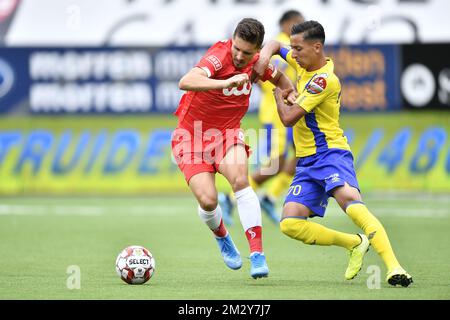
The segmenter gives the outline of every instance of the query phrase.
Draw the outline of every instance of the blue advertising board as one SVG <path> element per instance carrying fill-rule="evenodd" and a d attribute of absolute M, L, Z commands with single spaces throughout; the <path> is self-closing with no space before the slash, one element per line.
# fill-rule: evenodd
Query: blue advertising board
<path fill-rule="evenodd" d="M 327 47 L 326 51 L 327 55 L 331 56 L 334 62 L 336 75 L 339 77 L 342 87 L 342 96 L 341 103 L 343 110 L 350 111 L 385 111 L 398 110 L 403 107 L 400 92 L 399 75 L 401 66 L 399 59 L 401 50 L 399 46 L 393 45 L 354 45 L 352 46 L 333 46 Z"/>
<path fill-rule="evenodd" d="M 182 75 L 196 64 L 207 48 L 179 47 L 177 48 L 0 48 L 0 113 L 45 114 L 102 114 L 145 113 L 170 113 L 175 110 L 183 92 L 178 87 L 178 82 Z"/>
<path fill-rule="evenodd" d="M 178 80 L 197 63 L 207 48 L 203 47 L 131 48 L 0 48 L 0 114 L 79 114 L 170 113 L 175 110 L 183 92 L 178 87 Z M 375 46 L 333 46 L 327 48 L 327 55 L 331 56 L 335 62 L 335 70 L 341 81 L 343 89 L 342 100 L 343 109 L 351 111 L 375 111 L 398 110 L 401 106 L 399 83 L 399 47 L 393 45 Z M 258 104 L 257 88 L 255 86 L 250 109 L 254 111 Z"/>

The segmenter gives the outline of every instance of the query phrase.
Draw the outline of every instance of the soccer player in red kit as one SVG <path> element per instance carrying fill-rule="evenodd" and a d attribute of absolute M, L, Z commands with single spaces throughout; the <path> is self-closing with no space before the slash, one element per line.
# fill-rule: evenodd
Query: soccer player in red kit
<path fill-rule="evenodd" d="M 247 160 L 250 148 L 244 143 L 244 134 L 240 127 L 240 121 L 248 110 L 249 98 L 252 88 L 253 67 L 259 57 L 259 53 L 264 37 L 264 27 L 259 21 L 246 17 L 237 25 L 232 39 L 218 42 L 211 47 L 196 66 L 183 76 L 179 83 L 180 89 L 187 91 L 183 96 L 175 113 L 180 121 L 172 136 L 172 151 L 175 159 L 199 205 L 198 210 L 199 216 L 213 232 L 225 263 L 230 269 L 239 269 L 242 265 L 240 254 L 223 223 L 221 209 L 218 203 L 215 181 L 215 173 L 218 172 L 225 176 L 235 194 L 240 219 L 250 246 L 251 275 L 254 279 L 268 276 L 269 271 L 263 251 L 261 213 L 258 197 L 249 185 Z M 281 89 L 293 88 L 292 83 L 285 75 L 269 65 L 264 74 L 262 81 L 268 80 Z M 287 99 L 295 101 L 295 93 Z"/>

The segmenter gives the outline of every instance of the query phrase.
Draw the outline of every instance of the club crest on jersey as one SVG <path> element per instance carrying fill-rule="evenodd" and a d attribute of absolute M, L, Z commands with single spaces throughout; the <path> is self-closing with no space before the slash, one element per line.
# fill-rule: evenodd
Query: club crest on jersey
<path fill-rule="evenodd" d="M 308 93 L 313 94 L 318 94 L 320 93 L 326 88 L 327 84 L 325 77 L 324 78 L 322 74 L 321 75 L 314 77 L 307 86 L 306 89 Z"/>
<path fill-rule="evenodd" d="M 245 94 L 243 95 L 249 95 L 251 91 L 252 86 L 251 83 L 248 82 L 241 87 L 243 88 L 238 87 L 228 88 L 223 89 L 223 93 L 225 96 L 229 96 L 233 95 L 238 96 Z"/>

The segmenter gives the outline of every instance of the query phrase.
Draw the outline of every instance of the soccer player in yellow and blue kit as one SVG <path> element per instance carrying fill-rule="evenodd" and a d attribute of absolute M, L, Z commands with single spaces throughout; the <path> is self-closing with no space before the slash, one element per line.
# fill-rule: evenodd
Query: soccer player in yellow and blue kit
<path fill-rule="evenodd" d="M 371 244 L 387 266 L 387 282 L 392 285 L 400 285 L 406 287 L 413 282 L 411 277 L 401 266 L 396 258 L 385 230 L 381 223 L 368 209 L 362 201 L 353 163 L 353 157 L 346 139 L 339 125 L 339 115 L 341 92 L 341 86 L 338 78 L 334 73 L 333 61 L 324 54 L 325 33 L 321 24 L 315 21 L 308 21 L 300 24 L 293 26 L 290 39 L 291 48 L 286 48 L 276 41 L 271 41 L 262 49 L 259 62 L 255 69 L 258 74 L 273 54 L 279 54 L 291 65 L 296 67 L 298 77 L 297 86 L 298 96 L 295 104 L 286 103 L 285 98 L 289 92 L 275 89 L 274 93 L 280 118 L 285 126 L 293 126 L 297 163 L 296 173 L 285 200 L 280 227 L 282 232 L 292 238 L 308 244 L 341 246 L 347 249 L 350 255 L 349 263 L 344 277 L 349 280 L 354 278 L 361 268 L 364 256 Z M 364 234 L 349 234 L 330 229 L 306 219 L 315 216 L 324 216 L 330 195 L 334 197 L 337 202 L 357 226 L 363 230 Z"/>
<path fill-rule="evenodd" d="M 258 189 L 266 182 L 275 176 L 274 180 L 267 190 L 260 198 L 261 207 L 271 221 L 278 224 L 280 219 L 279 215 L 276 211 L 275 206 L 276 201 L 288 188 L 295 172 L 295 167 L 296 161 L 295 157 L 288 159 L 289 148 L 293 145 L 292 128 L 286 128 L 281 121 L 276 110 L 272 89 L 273 91 L 274 86 L 267 82 L 260 82 L 262 94 L 259 109 L 259 119 L 267 134 L 267 139 L 266 143 L 267 149 L 266 153 L 269 159 L 269 163 L 264 168 L 260 168 L 254 172 L 249 177 L 249 183 L 254 190 Z M 279 20 L 280 33 L 277 35 L 276 40 L 284 44 L 288 45 L 291 30 L 293 25 L 304 22 L 304 17 L 298 10 L 288 10 L 283 13 Z M 232 219 L 231 214 L 234 206 L 232 194 L 219 193 L 219 199 L 222 209 L 224 222 L 228 225 L 232 225 Z M 285 60 L 275 55 L 270 62 L 280 70 L 294 83 L 296 82 L 296 69 L 290 66 Z"/>

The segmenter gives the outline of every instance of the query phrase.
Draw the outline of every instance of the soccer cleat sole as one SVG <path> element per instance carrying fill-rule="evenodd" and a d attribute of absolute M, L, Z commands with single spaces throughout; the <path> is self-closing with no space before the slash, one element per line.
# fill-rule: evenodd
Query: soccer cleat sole
<path fill-rule="evenodd" d="M 225 262 L 225 265 L 229 268 L 233 270 L 237 270 L 241 268 L 242 267 L 242 263 L 234 265 L 233 264 L 229 264 Z"/>
<path fill-rule="evenodd" d="M 362 268 L 360 268 L 354 276 L 350 278 L 346 279 L 347 280 L 352 280 L 358 275 Z"/>
<path fill-rule="evenodd" d="M 405 274 L 396 274 L 398 275 L 393 275 L 392 277 L 388 279 L 388 283 L 393 286 L 400 285 L 403 287 L 408 287 L 413 281 L 412 277 L 409 277 Z"/>
<path fill-rule="evenodd" d="M 256 274 L 252 275 L 252 277 L 253 279 L 266 278 L 268 277 L 268 273 L 264 273 L 260 274 Z"/>

